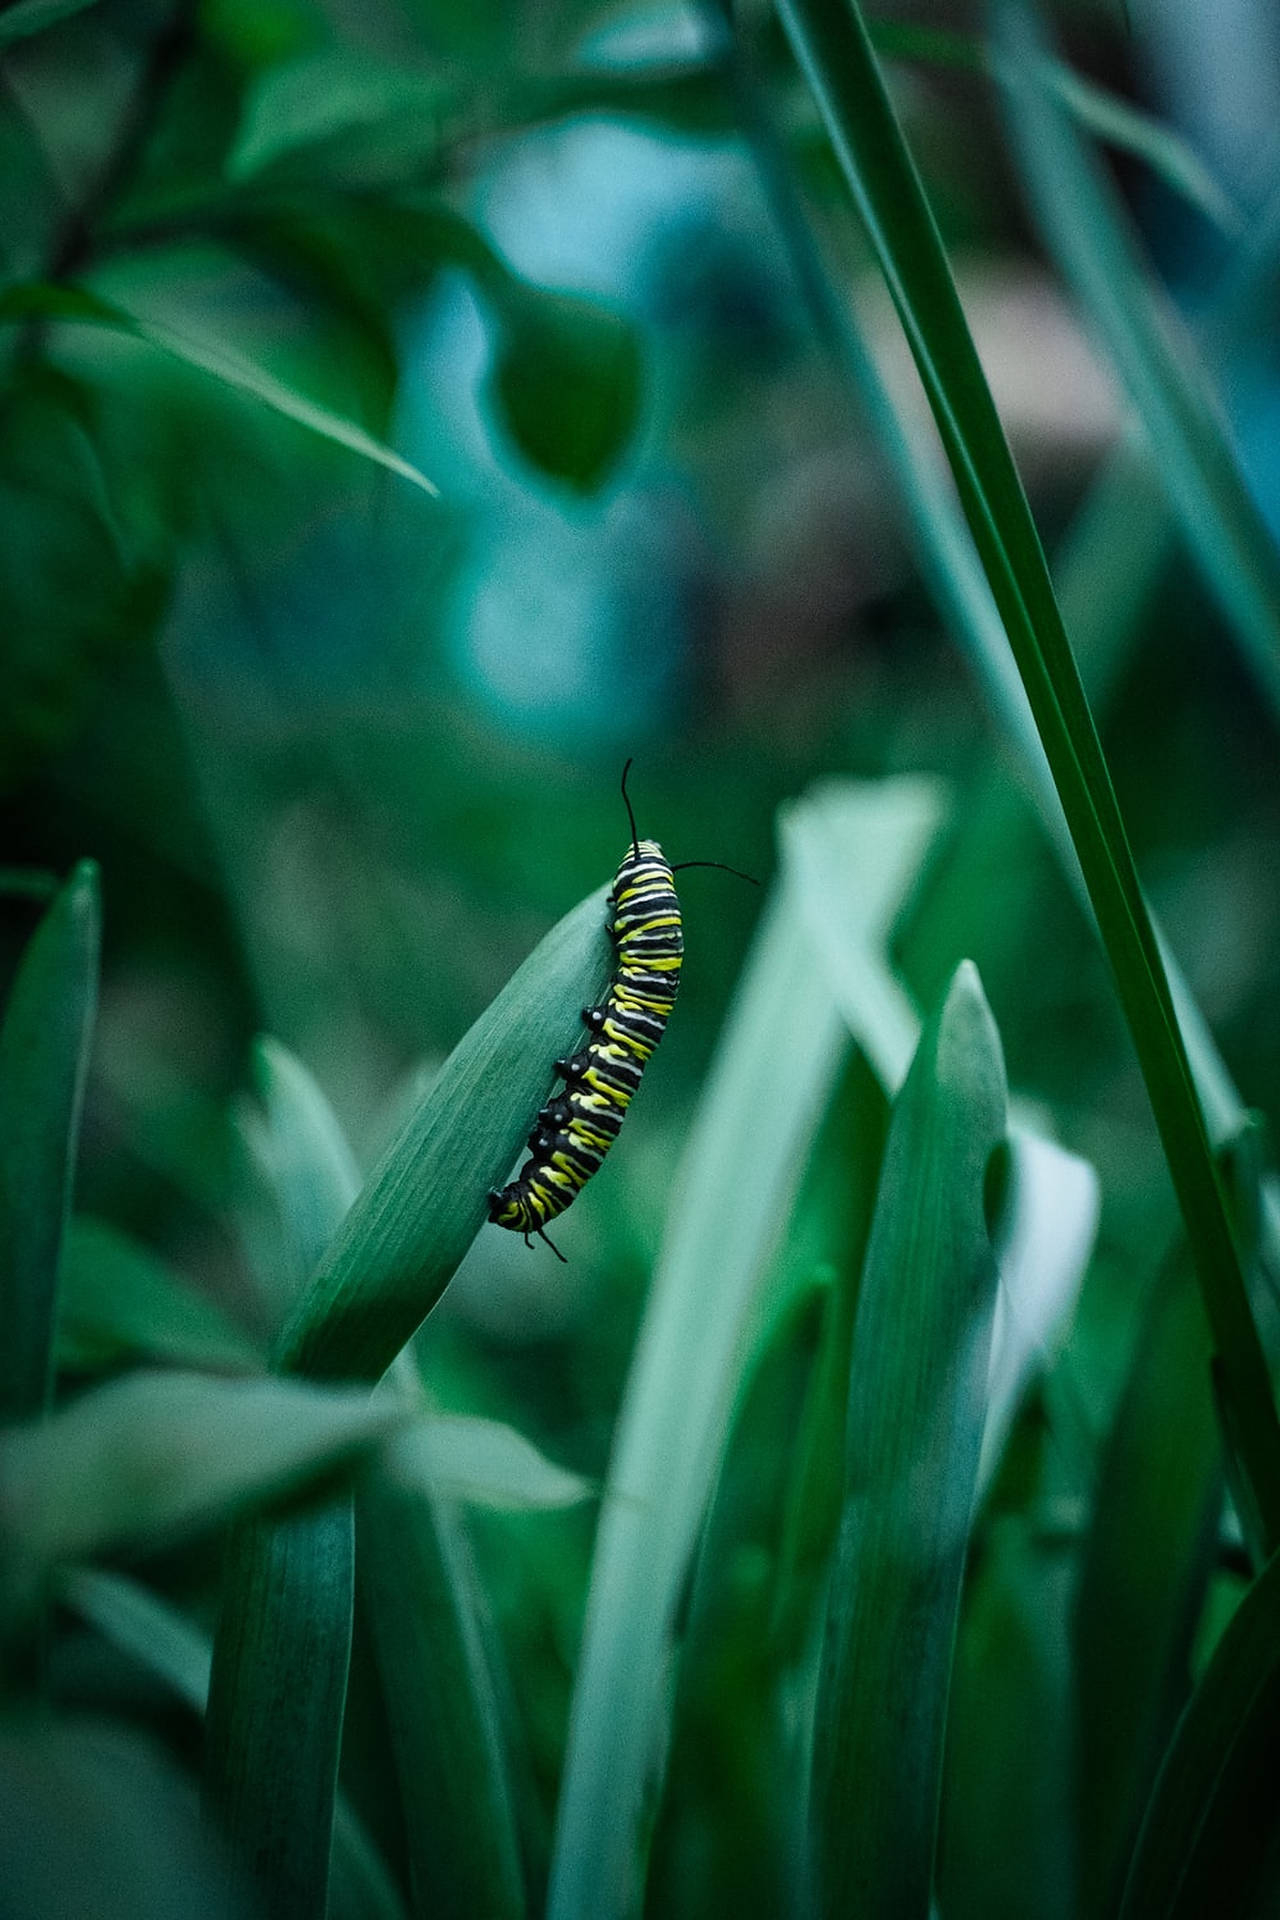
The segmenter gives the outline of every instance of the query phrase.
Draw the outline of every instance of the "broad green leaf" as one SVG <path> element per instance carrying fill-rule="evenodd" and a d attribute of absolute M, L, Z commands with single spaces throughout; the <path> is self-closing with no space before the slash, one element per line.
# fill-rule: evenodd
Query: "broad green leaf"
<path fill-rule="evenodd" d="M 975 970 L 964 962 L 926 1031 L 893 1112 L 858 1303 L 849 1386 L 844 1507 L 831 1583 L 816 1712 L 812 1817 L 818 1913 L 928 1919 L 950 1672 L 986 1405 L 997 1274 L 985 1220 L 985 1185 L 991 1157 L 1005 1136 L 1005 1086 L 999 1041 Z"/>
<path fill-rule="evenodd" d="M 384 1458 L 388 1475 L 405 1485 L 430 1489 L 439 1496 L 512 1511 L 564 1508 L 591 1499 L 596 1491 L 589 1482 L 550 1461 L 520 1433 L 504 1423 L 474 1416 L 435 1414 L 416 1421 L 412 1428 L 386 1445 Z"/>
<path fill-rule="evenodd" d="M 624 316 L 593 300 L 531 287 L 511 279 L 497 305 L 498 339 L 490 379 L 491 402 L 517 448 L 539 471 L 577 491 L 590 492 L 600 487 L 614 470 L 636 431 L 641 401 L 641 355 L 634 329 Z"/>
<path fill-rule="evenodd" d="M 277 1361 L 285 1371 L 373 1381 L 383 1373 L 434 1305 L 486 1217 L 486 1192 L 505 1180 L 553 1080 L 553 1061 L 579 1044 L 581 1008 L 598 1003 L 612 968 L 602 889 L 589 896 L 551 931 L 455 1048 L 418 1108 L 367 1180 L 281 1336 Z"/>
<path fill-rule="evenodd" d="M 0 50 L 45 30 L 97 3 L 97 0 L 17 0 L 0 15 Z"/>
<path fill-rule="evenodd" d="M 812 90 L 897 310 L 940 432 L 989 586 L 1000 612 L 1070 831 L 1133 1040 L 1191 1244 L 1247 1472 L 1271 1542 L 1280 1541 L 1280 1423 L 1196 1094 L 1160 949 L 1149 917 L 1107 767 L 1058 609 L 1035 527 L 958 298 L 937 229 L 882 80 L 856 0 L 780 0 L 782 22 Z"/>
<path fill-rule="evenodd" d="M 263 1358 L 250 1339 L 231 1323 L 211 1299 L 193 1289 L 145 1247 L 105 1221 L 79 1214 L 70 1221 L 61 1257 L 56 1351 L 59 1368 L 75 1371 L 100 1371 L 133 1360 L 159 1361 L 187 1367 L 238 1372 L 261 1370 Z"/>
<path fill-rule="evenodd" d="M 447 1502 L 376 1472 L 366 1477 L 357 1493 L 359 1604 L 372 1640 L 401 1797 L 415 1917 L 484 1915 L 494 1920 L 516 1920 L 527 1910 L 503 1733 L 489 1655 L 480 1630 L 477 1590 L 464 1536 Z"/>
<path fill-rule="evenodd" d="M 1166 1753 L 1141 1828 L 1120 1907 L 1120 1920 L 1190 1920 L 1207 1913 L 1261 1913 L 1274 1911 L 1277 1890 L 1274 1873 L 1277 1814 L 1273 1785 L 1280 1758 L 1280 1557 L 1273 1557 L 1239 1606 L 1192 1695 Z"/>
<path fill-rule="evenodd" d="M 237 1522 L 228 1545 L 222 1608 L 214 1645 L 204 1743 L 205 1802 L 262 1905 L 274 1920 L 312 1920 L 325 1913 L 333 1839 L 338 1763 L 349 1666 L 354 1588 L 354 1525 L 351 1493 L 341 1491 L 319 1505 L 281 1516 L 255 1515 Z"/>
<path fill-rule="evenodd" d="M 1013 135 L 1031 205 L 1049 245 L 1100 336 L 1146 434 L 1183 533 L 1240 639 L 1273 709 L 1280 710 L 1280 557 L 1243 478 L 1222 412 L 1188 340 L 1178 336 L 1100 170 L 1045 80 L 1039 42 L 1023 9 L 1005 5 L 998 12 L 999 36 Z"/>
<path fill-rule="evenodd" d="M 550 1920 L 600 1920 L 629 1911 L 633 1899 L 638 1837 L 653 1755 L 661 1743 L 666 1683 L 677 1612 L 734 1404 L 753 1343 L 772 1306 L 763 1293 L 808 1153 L 848 1048 L 848 1036 L 827 968 L 815 953 L 800 910 L 801 888 L 784 834 L 784 884 L 766 908 L 691 1132 L 623 1401 L 600 1517 L 570 1724 L 549 1891 Z M 854 819 L 867 807 L 883 838 L 874 896 L 885 925 L 895 887 L 900 900 L 913 879 L 920 850 L 919 787 L 910 781 L 896 822 L 876 789 L 847 788 L 843 803 Z M 826 877 L 833 890 L 859 892 L 861 874 L 841 860 Z"/>
<path fill-rule="evenodd" d="M 369 136 L 393 131 L 401 163 L 431 158 L 438 138 L 441 109 L 450 95 L 439 79 L 404 65 L 381 61 L 349 49 L 323 48 L 270 68 L 256 77 L 249 88 L 243 118 L 225 169 L 232 180 L 243 181 L 279 162 L 299 157 L 314 161 L 317 147 L 340 158 L 349 150 L 360 159 Z"/>
<path fill-rule="evenodd" d="M 199 1914 L 203 1920 L 253 1920 L 248 1909 L 227 1884 L 224 1863 L 192 1804 L 187 1780 L 150 1739 L 98 1719 L 63 1717 L 52 1721 L 6 1719 L 0 1730 L 0 1875 L 6 1912 L 23 1920 L 67 1920 L 67 1915 L 93 1915 L 95 1920 L 171 1920 L 178 1914 Z"/>
<path fill-rule="evenodd" d="M 100 326 L 134 338 L 248 396 L 308 430 L 391 471 L 433 496 L 439 491 L 425 475 L 358 425 L 305 398 L 228 346 L 192 335 L 167 324 L 127 310 L 118 303 L 82 288 L 27 283 L 0 292 L 0 323 L 36 318 Z"/>
<path fill-rule="evenodd" d="M 1159 1277 L 1140 1330 L 1137 1347 L 1101 1461 L 1090 1531 L 1082 1559 L 1073 1626 L 1076 1679 L 1078 1869 L 1083 1912 L 1113 1912 L 1129 1851 L 1165 1744 L 1190 1685 L 1191 1639 L 1209 1577 L 1222 1505 L 1222 1453 L 1209 1381 L 1209 1340 L 1200 1301 L 1181 1251 Z"/>
<path fill-rule="evenodd" d="M 24 954 L 0 1027 L 0 1327 L 0 1421 L 23 1419 L 44 1410 L 51 1391 L 60 1251 L 70 1203 L 85 1077 L 96 1004 L 100 918 L 97 868 L 82 862 L 50 907 Z"/>
<path fill-rule="evenodd" d="M 407 1417 L 403 1409 L 370 1399 L 366 1392 L 319 1388 L 297 1381 L 221 1379 L 193 1374 L 136 1372 L 83 1395 L 44 1421 L 0 1431 L 0 1547 L 10 1582 L 26 1588 L 56 1564 L 110 1550 L 163 1545 L 240 1507 L 285 1493 L 378 1443 Z"/>
<path fill-rule="evenodd" d="M 58 1598 L 98 1630 L 108 1640 L 166 1683 L 193 1712 L 203 1717 L 206 1708 L 212 1653 L 209 1638 L 176 1610 L 146 1588 L 122 1575 L 84 1567 L 68 1569 L 57 1581 Z M 331 1920 L 404 1920 L 403 1906 L 386 1869 L 348 1805 L 340 1796 L 335 1807 L 330 1903 Z"/>

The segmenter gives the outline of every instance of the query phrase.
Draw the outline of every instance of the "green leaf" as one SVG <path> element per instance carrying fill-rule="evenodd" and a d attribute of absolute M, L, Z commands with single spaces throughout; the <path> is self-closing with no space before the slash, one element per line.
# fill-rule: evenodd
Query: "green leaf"
<path fill-rule="evenodd" d="M 441 1496 L 499 1509 L 518 1511 L 561 1509 L 593 1498 L 595 1491 L 591 1483 L 551 1462 L 527 1439 L 507 1424 L 474 1416 L 434 1414 L 422 1420 L 386 1446 L 384 1457 L 388 1473 L 404 1485 L 426 1487 Z"/>
<path fill-rule="evenodd" d="M 973 966 L 964 962 L 924 1034 L 891 1121 L 855 1324 L 847 1417 L 845 1498 L 831 1586 L 816 1713 L 812 1815 L 818 1913 L 928 1919 L 950 1671 L 984 1420 L 997 1277 L 985 1219 L 985 1184 L 990 1158 L 1005 1136 L 1005 1085 L 998 1037 Z"/>
<path fill-rule="evenodd" d="M 258 1897 L 262 1910 L 277 1920 L 312 1920 L 326 1912 L 340 1746 L 350 1654 L 354 1589 L 354 1526 L 351 1494 L 345 1491 L 317 1506 L 283 1516 L 254 1516 L 238 1522 L 231 1535 L 224 1572 L 224 1598 L 214 1645 L 204 1746 L 204 1791 L 207 1804 Z"/>
<path fill-rule="evenodd" d="M 392 139 L 402 169 L 416 157 L 420 163 L 431 158 L 438 142 L 442 108 L 451 96 L 439 79 L 399 64 L 386 63 L 348 48 L 314 50 L 257 75 L 248 90 L 243 117 L 225 169 L 231 180 L 241 182 L 280 162 L 298 158 L 314 166 L 320 148 L 324 158 L 366 158 L 371 138 Z"/>
<path fill-rule="evenodd" d="M 537 470 L 579 492 L 594 492 L 611 475 L 635 434 L 640 412 L 643 367 L 635 330 L 622 315 L 593 300 L 531 287 L 510 278 L 497 304 L 499 335 L 490 378 L 492 405 L 518 449 Z"/>
<path fill-rule="evenodd" d="M 883 83 L 856 0 L 781 0 L 782 21 L 812 89 L 896 307 L 939 429 L 990 588 L 1003 620 L 1071 834 L 1137 1053 L 1192 1248 L 1247 1468 L 1270 1542 L 1280 1541 L 1280 1429 L 1263 1354 L 1251 1313 L 1158 942 L 1147 911 L 1108 770 L 1056 603 L 1036 530 L 968 328 L 934 221 Z"/>
<path fill-rule="evenodd" d="M 503 1730 L 489 1657 L 480 1629 L 477 1583 L 461 1528 L 447 1503 L 376 1472 L 366 1477 L 357 1494 L 359 1605 L 371 1635 L 400 1790 L 415 1916 L 486 1916 L 486 1920 L 517 1920 L 525 1911 L 525 1896 Z"/>
<path fill-rule="evenodd" d="M 151 1252 L 107 1222 L 78 1215 L 70 1221 L 62 1252 L 56 1352 L 59 1368 L 74 1371 L 98 1371 L 137 1360 L 166 1362 L 180 1366 L 244 1372 L 261 1370 L 262 1355 L 209 1298 L 191 1288 Z"/>
<path fill-rule="evenodd" d="M 51 1389 L 60 1251 L 69 1209 L 85 1077 L 96 1004 L 100 918 L 97 868 L 82 862 L 50 907 L 24 954 L 0 1028 L 0 1326 L 0 1422 L 29 1417 L 46 1407 Z"/>
<path fill-rule="evenodd" d="M 1280 711 L 1280 557 L 1241 473 L 1219 403 L 1186 338 L 1177 334 L 1103 175 L 1046 82 L 1038 38 L 1022 9 L 1005 6 L 999 12 L 999 42 L 1015 145 L 1032 208 L 1050 248 L 1100 336 L 1146 434 L 1180 529 L 1241 641 L 1273 710 Z"/>
<path fill-rule="evenodd" d="M 123 1576 L 83 1567 L 68 1569 L 57 1581 L 57 1598 L 97 1629 L 109 1641 L 163 1681 L 196 1715 L 205 1715 L 212 1657 L 210 1639 L 177 1611 L 146 1588 Z M 341 1795 L 335 1807 L 330 1905 L 331 1920 L 404 1920 L 403 1906 L 385 1866 Z"/>
<path fill-rule="evenodd" d="M 1274 1851 L 1278 1825 L 1273 1784 L 1280 1759 L 1280 1556 L 1274 1556 L 1246 1595 L 1225 1631 L 1183 1715 L 1163 1761 L 1134 1852 L 1120 1910 L 1120 1920 L 1189 1920 L 1209 1912 L 1236 1913 L 1273 1911 L 1275 1898 Z M 1271 1877 L 1257 1906 L 1258 1882 L 1269 1852 Z"/>
<path fill-rule="evenodd" d="M 1082 1561 L 1073 1623 L 1077 1738 L 1078 1872 L 1084 1912 L 1113 1912 L 1131 1846 L 1163 1749 L 1190 1685 L 1191 1640 L 1211 1569 L 1222 1505 L 1222 1452 L 1209 1385 L 1209 1340 L 1203 1312 L 1181 1249 L 1157 1281 L 1101 1462 L 1090 1531 Z"/>
<path fill-rule="evenodd" d="M 45 30 L 97 3 L 97 0 L 17 0 L 0 15 L 0 50 Z"/>
<path fill-rule="evenodd" d="M 691 1133 L 621 1410 L 597 1536 L 557 1822 L 548 1909 L 551 1920 L 602 1920 L 629 1910 L 640 1826 L 653 1754 L 661 1738 L 665 1681 L 679 1604 L 744 1370 L 770 1310 L 764 1289 L 816 1131 L 848 1050 L 848 1035 L 829 973 L 806 930 L 789 834 L 784 837 L 784 884 L 766 907 Z M 920 850 L 919 786 L 908 781 L 897 822 L 877 789 L 846 788 L 842 802 L 852 819 L 875 823 L 884 870 L 871 881 L 882 925 L 913 879 Z M 842 859 L 826 875 L 833 890 L 859 892 L 862 873 Z"/>
<path fill-rule="evenodd" d="M 346 1461 L 380 1441 L 407 1417 L 403 1408 L 372 1402 L 366 1392 L 317 1388 L 297 1381 L 220 1379 L 193 1374 L 136 1372 L 82 1396 L 40 1424 L 30 1423 L 0 1432 L 0 1548 L 10 1582 L 26 1588 L 58 1563 L 118 1548 L 152 1547 L 217 1520 L 238 1506 L 275 1497 Z"/>
<path fill-rule="evenodd" d="M 555 926 L 455 1048 L 420 1105 L 368 1179 L 281 1336 L 277 1362 L 287 1371 L 374 1381 L 384 1372 L 435 1303 L 486 1217 L 486 1193 L 506 1178 L 553 1080 L 553 1061 L 579 1044 L 581 1008 L 599 1003 L 613 964 L 601 887 Z"/>
<path fill-rule="evenodd" d="M 0 292 L 0 324 L 37 318 L 100 326 L 145 342 L 173 358 L 250 397 L 310 431 L 393 472 L 434 497 L 439 491 L 423 473 L 354 423 L 303 397 L 226 345 L 199 338 L 159 321 L 129 311 L 120 305 L 86 289 L 27 282 Z"/>

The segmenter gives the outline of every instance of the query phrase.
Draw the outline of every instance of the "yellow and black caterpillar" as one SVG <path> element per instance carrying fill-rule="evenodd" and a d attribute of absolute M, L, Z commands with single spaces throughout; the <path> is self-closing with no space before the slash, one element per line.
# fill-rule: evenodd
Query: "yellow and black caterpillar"
<path fill-rule="evenodd" d="M 545 1233 L 546 1224 L 565 1211 L 602 1162 L 619 1131 L 646 1064 L 661 1039 L 678 991 L 683 952 L 681 912 L 671 867 L 656 841 L 640 840 L 625 786 L 630 760 L 623 772 L 622 791 L 632 831 L 631 846 L 618 869 L 608 899 L 607 927 L 615 949 L 615 966 L 604 1005 L 583 1010 L 582 1018 L 591 1038 L 572 1058 L 555 1061 L 554 1070 L 564 1081 L 563 1091 L 542 1106 L 528 1141 L 530 1156 L 513 1182 L 489 1194 L 489 1221 L 526 1237 L 536 1233 L 563 1259 Z M 715 862 L 685 862 L 683 866 L 722 864 Z"/>

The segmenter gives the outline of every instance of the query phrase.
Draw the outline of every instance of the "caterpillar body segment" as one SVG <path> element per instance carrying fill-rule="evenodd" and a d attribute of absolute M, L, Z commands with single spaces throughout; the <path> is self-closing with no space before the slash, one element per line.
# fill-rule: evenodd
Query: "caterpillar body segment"
<path fill-rule="evenodd" d="M 647 1061 L 660 1041 L 677 994 L 683 953 L 681 915 L 672 870 L 656 841 L 638 839 L 633 833 L 632 845 L 618 869 L 609 895 L 607 927 L 616 952 L 613 973 L 604 1003 L 582 1013 L 589 1037 L 583 1049 L 554 1065 L 565 1086 L 541 1108 L 528 1142 L 530 1156 L 513 1182 L 489 1195 L 489 1220 L 506 1229 L 546 1239 L 545 1226 L 566 1210 L 603 1160 L 618 1133 Z"/>

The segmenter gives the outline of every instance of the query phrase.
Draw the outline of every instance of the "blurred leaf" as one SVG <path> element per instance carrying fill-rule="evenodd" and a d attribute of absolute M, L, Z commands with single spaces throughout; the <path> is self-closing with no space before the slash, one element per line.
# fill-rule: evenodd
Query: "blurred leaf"
<path fill-rule="evenodd" d="M 56 1351 L 58 1367 L 70 1371 L 100 1371 L 127 1361 L 148 1360 L 210 1370 L 260 1371 L 262 1355 L 209 1298 L 193 1289 L 151 1252 L 107 1222 L 82 1215 L 71 1219 L 62 1252 Z"/>
<path fill-rule="evenodd" d="M 436 76 L 399 64 L 386 63 L 351 48 L 313 50 L 256 76 L 248 91 L 243 118 L 225 168 L 230 179 L 242 182 L 274 164 L 300 156 L 314 166 L 316 148 L 329 160 L 350 150 L 359 158 L 370 133 L 393 134 L 402 166 L 431 158 L 438 143 L 442 108 L 451 92 Z"/>
<path fill-rule="evenodd" d="M 593 492 L 610 476 L 636 432 L 640 410 L 642 379 L 641 353 L 634 328 L 624 316 L 592 300 L 530 287 L 511 279 L 498 305 L 499 336 L 490 378 L 492 404 L 524 458 L 544 474 L 580 492 Z"/>
<path fill-rule="evenodd" d="M 254 1045 L 254 1069 L 263 1109 L 245 1107 L 239 1116 L 243 1138 L 272 1197 L 283 1240 L 278 1260 L 287 1270 L 263 1275 L 263 1288 L 270 1293 L 277 1320 L 293 1307 L 360 1189 L 359 1170 L 339 1122 L 321 1088 L 301 1061 L 272 1036 L 261 1035 Z"/>
<path fill-rule="evenodd" d="M 980 1490 L 989 1485 L 1031 1373 L 1046 1363 L 1050 1346 L 1073 1312 L 1097 1232 L 1100 1198 L 1098 1178 L 1088 1162 L 1020 1128 L 1010 1128 L 1011 1191 L 994 1236 L 999 1278 L 993 1337 L 987 1413 L 979 1472 Z"/>
<path fill-rule="evenodd" d="M 172 1920 L 177 1914 L 198 1913 L 205 1920 L 252 1920 L 248 1909 L 228 1886 L 224 1864 L 201 1825 L 184 1778 L 152 1744 L 129 1732 L 90 1721 L 65 1720 L 53 1723 L 6 1724 L 0 1731 L 0 1874 L 6 1913 L 27 1920 L 66 1920 L 69 1915 L 92 1915 L 95 1920 Z"/>
<path fill-rule="evenodd" d="M 1075 1810 L 1072 1773 L 1072 1681 L 1067 1625 L 1075 1575 L 1074 1557 L 1039 1540 L 1035 1525 L 1020 1513 L 1001 1513 L 975 1540 L 963 1599 L 949 1701 L 938 1866 L 937 1911 L 957 1920 L 1077 1920 L 1074 1871 Z"/>
<path fill-rule="evenodd" d="M 596 1491 L 589 1482 L 551 1462 L 514 1428 L 496 1421 L 473 1416 L 432 1414 L 389 1443 L 384 1454 L 388 1474 L 406 1486 L 425 1487 L 442 1496 L 491 1507 L 518 1511 L 564 1508 L 592 1498 Z"/>
<path fill-rule="evenodd" d="M 59 1259 L 73 1181 L 83 1091 L 96 1006 L 100 917 L 97 868 L 83 861 L 55 899 L 24 954 L 0 1027 L 0 1326 L 0 1422 L 26 1418 L 46 1408 L 52 1384 Z"/>
<path fill-rule="evenodd" d="M 1061 60 L 1046 59 L 1041 62 L 1041 78 L 1080 125 L 1102 140 L 1142 161 L 1171 188 L 1228 236 L 1238 236 L 1244 224 L 1240 210 L 1190 145 L 1172 127 L 1081 74 Z M 1006 77 L 1000 57 L 992 56 L 984 40 L 972 35 L 904 21 L 868 21 L 868 31 L 878 52 L 887 57 Z"/>
<path fill-rule="evenodd" d="M 55 25 L 97 3 L 97 0 L 16 0 L 0 14 L 0 49 L 5 48 Z"/>
<path fill-rule="evenodd" d="M 282 1516 L 252 1516 L 239 1521 L 232 1532 L 224 1568 L 223 1602 L 214 1645 L 204 1744 L 205 1801 L 271 1920 L 312 1920 L 325 1913 L 334 1830 L 338 1761 L 349 1666 L 354 1586 L 354 1526 L 351 1494 L 342 1492 L 319 1505 Z M 373 1412 L 367 1393 L 348 1396 Z"/>
<path fill-rule="evenodd" d="M 85 289 L 28 282 L 0 292 L 0 323 L 36 319 L 96 325 L 139 339 L 178 360 L 247 395 L 312 432 L 386 468 L 434 496 L 439 490 L 415 467 L 352 422 L 306 399 L 225 345 L 198 339 L 162 322 L 126 311 L 122 306 Z"/>
<path fill-rule="evenodd" d="M 207 1636 L 148 1589 L 123 1576 L 83 1567 L 69 1569 L 58 1579 L 57 1596 L 112 1643 L 166 1682 L 192 1711 L 203 1717 L 206 1708 L 211 1662 L 211 1645 Z M 385 1867 L 348 1805 L 340 1797 L 335 1810 L 330 1907 L 331 1920 L 403 1920 L 403 1906 Z"/>
<path fill-rule="evenodd" d="M 848 1407 L 845 1502 L 831 1586 L 816 1715 L 812 1812 L 818 1912 L 894 1916 L 929 1915 L 948 1689 L 986 1403 L 996 1276 L 984 1211 L 988 1163 L 1005 1134 L 1005 1085 L 998 1037 L 972 964 L 964 963 L 924 1034 L 891 1121 L 855 1324 Z"/>
<path fill-rule="evenodd" d="M 941 782 L 916 777 L 886 781 L 859 789 L 857 805 L 852 807 L 847 782 L 819 783 L 785 812 L 782 828 L 787 854 L 798 880 L 798 908 L 846 1023 L 889 1093 L 895 1092 L 905 1075 L 920 1032 L 917 1013 L 888 963 L 887 948 L 893 922 L 903 903 L 904 874 L 918 871 L 946 816 L 946 794 Z M 832 885 L 834 874 L 857 874 L 857 887 Z"/>
<path fill-rule="evenodd" d="M 486 1193 L 505 1178 L 552 1083 L 552 1062 L 578 1044 L 581 1008 L 599 1003 L 612 963 L 601 887 L 558 923 L 458 1044 L 416 1111 L 368 1179 L 280 1338 L 278 1360 L 285 1370 L 372 1381 L 382 1374 L 433 1306 L 486 1217 Z"/>
<path fill-rule="evenodd" d="M 1191 1642 L 1213 1560 L 1222 1501 L 1221 1448 L 1209 1384 L 1209 1339 L 1201 1304 L 1181 1250 L 1157 1280 L 1102 1459 L 1089 1538 L 1083 1555 L 1073 1625 L 1077 1694 L 1077 1778 L 1081 1912 L 1112 1913 L 1133 1839 L 1164 1746 L 1189 1689 Z"/>
<path fill-rule="evenodd" d="M 425 1490 L 399 1486 L 385 1474 L 373 1473 L 362 1482 L 356 1499 L 360 1606 L 374 1645 L 402 1802 L 415 1916 L 457 1919 L 515 1920 L 525 1912 L 525 1897 L 500 1714 L 477 1615 L 477 1592 L 464 1538 L 448 1507 Z"/>
<path fill-rule="evenodd" d="M 407 1417 L 401 1408 L 371 1401 L 367 1393 L 319 1388 L 293 1381 L 220 1379 L 190 1374 L 137 1372 L 81 1396 L 40 1425 L 30 1424 L 0 1432 L 0 1544 L 11 1580 L 31 1584 L 56 1563 L 122 1547 L 152 1546 L 220 1518 L 235 1507 L 279 1495 L 329 1470 L 379 1441 Z"/>
<path fill-rule="evenodd" d="M 783 24 L 814 95 L 895 305 L 942 438 L 983 567 L 1003 620 L 1087 884 L 1186 1225 L 1247 1468 L 1270 1541 L 1280 1540 L 1280 1422 L 1223 1202 L 1159 945 L 1148 914 L 1109 773 L 1049 579 L 1039 538 L 961 306 L 939 234 L 886 90 L 856 0 L 780 0 Z"/>
<path fill-rule="evenodd" d="M 1187 339 L 1178 335 L 1101 171 L 1044 82 L 1039 40 L 1023 10 L 1005 6 L 1000 11 L 1000 40 L 1012 131 L 1032 210 L 1056 259 L 1104 343 L 1149 442 L 1181 530 L 1240 639 L 1273 711 L 1280 711 L 1280 557 L 1239 468 L 1221 407 Z"/>
<path fill-rule="evenodd" d="M 1246 1595 L 1224 1633 L 1178 1725 L 1161 1767 L 1132 1859 L 1119 1920 L 1187 1920 L 1211 1912 L 1234 1915 L 1275 1910 L 1274 1856 L 1268 1882 L 1257 1884 L 1277 1836 L 1277 1811 L 1273 1785 L 1280 1760 L 1280 1557 L 1274 1557 Z"/>
<path fill-rule="evenodd" d="M 849 1043 L 828 967 L 817 959 L 806 927 L 789 833 L 783 835 L 784 884 L 765 909 L 692 1129 L 620 1414 L 598 1529 L 559 1808 L 548 1908 L 552 1920 L 606 1920 L 629 1909 L 644 1791 L 662 1730 L 663 1692 L 677 1611 L 743 1372 L 770 1305 L 763 1293 L 808 1154 Z M 855 823 L 867 808 L 883 837 L 873 895 L 887 924 L 893 892 L 905 894 L 920 856 L 919 786 L 907 781 L 897 817 L 877 788 L 846 787 L 840 803 Z M 840 858 L 825 875 L 831 890 L 859 892 L 862 874 Z"/>

